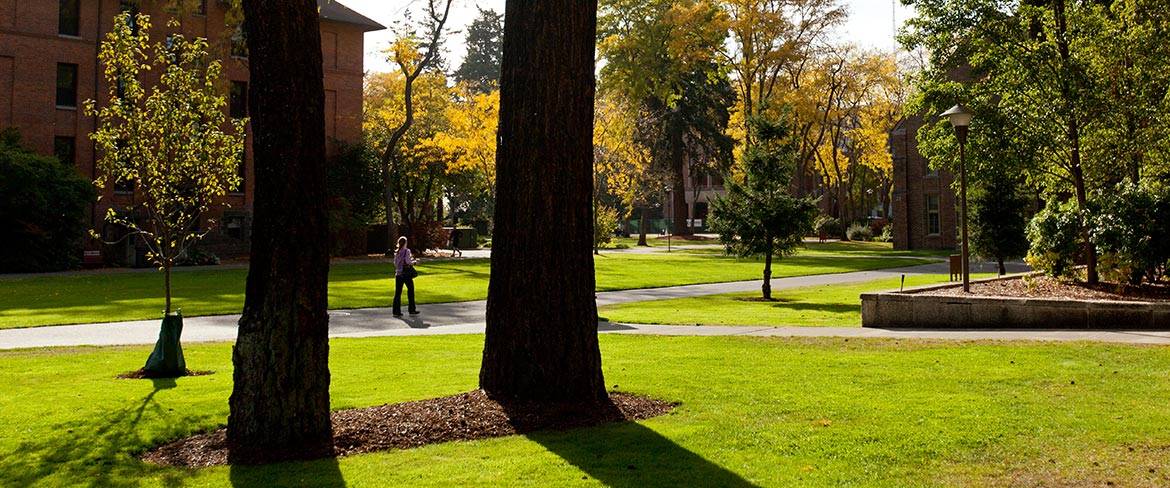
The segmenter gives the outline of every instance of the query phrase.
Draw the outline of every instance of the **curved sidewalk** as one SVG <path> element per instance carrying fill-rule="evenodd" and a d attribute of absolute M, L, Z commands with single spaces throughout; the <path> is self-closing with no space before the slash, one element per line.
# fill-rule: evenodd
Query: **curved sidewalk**
<path fill-rule="evenodd" d="M 1170 332 L 1006 330 L 1000 331 L 976 331 L 879 329 L 855 327 L 679 326 L 625 324 L 603 322 L 598 325 L 601 332 L 673 335 L 704 335 L 884 337 L 972 340 L 1080 340 L 1131 343 L 1170 344 Z M 389 308 L 330 310 L 330 337 L 356 337 L 483 333 L 486 301 L 420 305 L 421 316 L 392 317 Z M 152 344 L 158 339 L 159 320 L 59 326 L 0 330 L 0 349 L 8 349 L 62 346 Z M 750 281 L 596 293 L 598 305 L 678 298 L 758 290 L 763 280 Z M 903 268 L 773 279 L 773 290 L 799 287 L 858 282 L 916 274 L 946 274 L 948 270 L 945 262 Z M 184 321 L 183 342 L 235 341 L 238 315 L 187 317 Z"/>

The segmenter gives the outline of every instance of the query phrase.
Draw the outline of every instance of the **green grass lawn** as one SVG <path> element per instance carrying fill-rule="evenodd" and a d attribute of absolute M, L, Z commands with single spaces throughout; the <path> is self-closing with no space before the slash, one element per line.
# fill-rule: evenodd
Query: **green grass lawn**
<path fill-rule="evenodd" d="M 762 297 L 761 291 L 702 296 L 698 297 L 617 304 L 599 307 L 599 316 L 614 322 L 654 324 L 755 325 L 780 326 L 833 326 L 838 327 L 861 326 L 861 293 L 899 289 L 901 285 L 900 277 L 849 284 L 839 284 L 775 290 L 771 293 L 775 302 L 752 301 L 747 299 Z M 905 286 L 910 287 L 948 282 L 948 275 L 912 275 L 906 277 Z M 995 276 L 992 274 L 975 274 L 974 279 Z"/>
<path fill-rule="evenodd" d="M 160 317 L 164 302 L 161 272 L 110 272 L 94 274 L 63 274 L 44 277 L 0 279 L 0 328 L 155 319 Z M 722 257 L 673 254 L 663 255 L 615 254 L 602 255 L 596 259 L 597 288 L 602 291 L 756 279 L 760 279 L 762 264 L 758 261 Z M 246 270 L 225 268 L 192 268 L 180 270 L 173 275 L 174 306 L 190 316 L 240 313 L 243 305 Z M 417 300 L 421 303 L 436 303 L 486 299 L 490 262 L 486 259 L 468 260 L 428 260 L 419 266 L 421 276 L 416 279 Z M 391 306 L 393 291 L 393 267 L 386 261 L 333 264 L 330 273 L 330 307 L 336 309 Z M 832 273 L 910 265 L 925 262 L 921 260 L 859 257 L 839 258 L 811 256 L 788 258 L 774 266 L 774 277 Z"/>
<path fill-rule="evenodd" d="M 154 444 L 226 424 L 231 386 L 230 344 L 186 346 L 187 364 L 216 374 L 169 381 L 115 380 L 113 375 L 140 367 L 150 347 L 0 351 L 0 486 L 238 487 L 529 486 L 673 487 L 677 486 L 768 487 L 814 486 L 1169 486 L 1170 470 L 1165 464 L 1170 438 L 1170 381 L 1170 348 L 1084 343 L 999 343 L 821 338 L 668 337 L 601 335 L 606 382 L 612 389 L 680 403 L 669 415 L 644 421 L 470 442 L 457 442 L 329 460 L 257 467 L 182 469 L 145 465 L 136 456 Z M 362 407 L 455 394 L 475 388 L 483 335 L 398 338 L 336 339 L 331 342 L 332 407 Z"/>

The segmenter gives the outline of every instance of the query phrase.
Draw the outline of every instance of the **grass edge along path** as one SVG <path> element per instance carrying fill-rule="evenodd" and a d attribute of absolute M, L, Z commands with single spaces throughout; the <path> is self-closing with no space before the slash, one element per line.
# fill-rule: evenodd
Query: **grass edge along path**
<path fill-rule="evenodd" d="M 114 272 L 54 275 L 0 280 L 4 293 L 0 294 L 0 328 L 9 328 L 160 319 L 163 301 L 162 275 L 155 272 Z M 595 258 L 598 290 L 605 291 L 760 279 L 763 263 L 726 257 L 668 254 L 628 254 L 614 253 Z M 244 286 L 247 270 L 242 268 L 185 269 L 174 276 L 173 283 L 174 304 L 189 317 L 241 313 L 244 296 Z M 485 299 L 490 272 L 488 259 L 428 260 L 419 266 L 421 275 L 416 281 L 416 297 L 421 304 L 455 302 Z M 331 265 L 329 291 L 331 309 L 350 309 L 391 306 L 393 292 L 393 268 L 385 260 Z M 896 267 L 931 262 L 915 258 L 794 256 L 774 264 L 774 277 L 835 273 Z"/>
<path fill-rule="evenodd" d="M 827 326 L 840 327 L 861 326 L 861 307 L 860 294 L 879 291 L 896 290 L 902 285 L 901 278 L 888 278 L 878 280 L 772 290 L 773 302 L 758 301 L 761 295 L 759 291 L 709 295 L 697 297 L 625 303 L 599 307 L 599 315 L 605 320 L 621 323 L 677 325 L 690 324 L 740 326 Z M 905 287 L 949 283 L 948 275 L 906 275 Z M 972 279 L 991 277 L 995 274 L 975 274 Z"/>
<path fill-rule="evenodd" d="M 334 459 L 253 467 L 178 469 L 145 464 L 136 458 L 150 446 L 225 424 L 232 371 L 230 344 L 202 344 L 185 347 L 191 367 L 215 371 L 213 375 L 164 380 L 114 380 L 114 374 L 138 367 L 149 346 L 0 351 L 0 384 L 7 385 L 0 401 L 0 486 L 163 486 L 186 487 L 258 486 L 731 486 L 1103 486 L 1167 486 L 1170 480 L 1164 460 L 1170 441 L 1170 414 L 1157 399 L 1170 397 L 1170 348 L 1090 343 L 1013 343 L 822 338 L 669 337 L 601 335 L 600 341 L 608 389 L 681 403 L 670 414 L 641 422 L 429 446 Z M 475 389 L 483 335 L 331 340 L 332 408 L 341 409 L 439 397 Z"/>

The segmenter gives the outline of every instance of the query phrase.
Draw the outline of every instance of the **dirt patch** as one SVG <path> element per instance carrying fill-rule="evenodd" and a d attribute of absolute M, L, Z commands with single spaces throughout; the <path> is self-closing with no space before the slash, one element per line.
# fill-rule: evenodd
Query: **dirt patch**
<path fill-rule="evenodd" d="M 1039 276 L 1026 279 L 1008 279 L 983 282 L 974 282 L 970 284 L 971 294 L 979 296 L 1010 297 L 1053 299 L 1135 301 L 1158 302 L 1170 302 L 1170 284 L 1144 284 L 1140 286 L 1111 283 L 1101 283 L 1097 285 L 1090 285 L 1080 282 L 1053 279 L 1048 277 Z M 965 296 L 960 285 L 914 293 L 922 295 Z"/>
<path fill-rule="evenodd" d="M 481 389 L 463 394 L 427 400 L 331 412 L 334 435 L 334 455 L 343 456 L 393 449 L 405 449 L 442 442 L 471 440 L 505 436 L 545 430 L 562 430 L 614 422 L 639 420 L 664 415 L 676 405 L 655 399 L 618 393 L 611 394 L 612 407 L 576 404 L 552 404 L 536 402 L 501 402 L 491 399 Z M 227 464 L 228 455 L 226 429 L 222 428 L 212 432 L 200 434 L 152 449 L 141 458 L 150 463 L 176 466 L 201 467 Z"/>

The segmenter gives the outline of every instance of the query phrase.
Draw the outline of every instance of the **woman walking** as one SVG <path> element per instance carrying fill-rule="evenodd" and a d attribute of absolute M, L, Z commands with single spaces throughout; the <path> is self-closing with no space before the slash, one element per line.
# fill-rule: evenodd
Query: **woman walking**
<path fill-rule="evenodd" d="M 394 258 L 394 263 L 396 272 L 395 281 L 395 292 L 393 302 L 393 315 L 397 317 L 402 316 L 401 309 L 401 296 L 404 283 L 407 289 L 409 315 L 419 315 L 415 304 L 413 279 L 417 276 L 417 272 L 414 268 L 418 261 L 414 259 L 407 245 L 407 237 L 403 236 L 397 240 L 398 248 Z"/>

